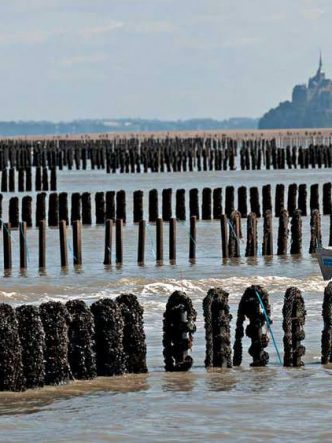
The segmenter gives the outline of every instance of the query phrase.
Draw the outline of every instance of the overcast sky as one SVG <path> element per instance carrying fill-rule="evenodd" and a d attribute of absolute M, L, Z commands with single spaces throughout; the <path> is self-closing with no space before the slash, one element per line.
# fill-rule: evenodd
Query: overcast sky
<path fill-rule="evenodd" d="M 68 120 L 78 118 L 98 118 L 133 117 L 171 119 L 202 117 L 225 118 L 236 116 L 258 117 L 271 107 L 290 97 L 293 85 L 305 82 L 317 69 L 320 47 L 323 53 L 324 71 L 332 78 L 332 40 L 330 36 L 332 9 L 332 0 L 9 0 L 0 3 L 0 120 L 25 119 Z"/>

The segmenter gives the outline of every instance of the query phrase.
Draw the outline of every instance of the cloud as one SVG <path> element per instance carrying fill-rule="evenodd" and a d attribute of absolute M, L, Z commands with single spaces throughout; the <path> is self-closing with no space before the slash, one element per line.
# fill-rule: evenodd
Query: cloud
<path fill-rule="evenodd" d="M 223 47 L 228 48 L 239 48 L 250 47 L 256 45 L 259 41 L 260 40 L 256 37 L 248 36 L 238 36 L 240 37 L 236 37 L 226 40 L 222 45 Z"/>
<path fill-rule="evenodd" d="M 13 32 L 6 32 L 0 33 L 0 45 L 12 45 L 21 44 L 32 45 L 42 43 L 46 41 L 49 37 L 50 33 L 46 31 L 34 30 L 29 31 Z"/>
<path fill-rule="evenodd" d="M 60 59 L 59 65 L 66 67 L 75 66 L 73 65 L 92 64 L 101 63 L 108 60 L 109 58 L 108 54 L 104 54 L 102 53 L 100 54 L 78 55 L 68 58 L 61 60 Z"/>
<path fill-rule="evenodd" d="M 34 29 L 23 31 L 19 31 L 15 32 L 11 31 L 0 32 L 0 45 L 6 46 L 15 45 L 32 45 L 44 43 L 53 38 L 70 37 L 78 38 L 77 37 L 91 38 L 95 36 L 107 34 L 123 27 L 125 23 L 118 21 L 113 21 L 94 26 L 86 27 L 76 30 L 61 30 L 57 29 L 43 30 Z"/>
<path fill-rule="evenodd" d="M 129 32 L 140 34 L 161 33 L 171 33 L 175 32 L 179 29 L 170 22 L 165 21 L 161 21 L 155 20 L 157 21 L 148 21 L 128 22 L 125 26 L 125 30 Z"/>
<path fill-rule="evenodd" d="M 311 8 L 307 8 L 302 10 L 301 13 L 303 17 L 309 20 L 315 21 L 320 19 L 324 14 L 326 12 L 321 8 L 313 7 Z"/>
<path fill-rule="evenodd" d="M 113 21 L 113 20 L 107 23 L 92 27 L 87 27 L 79 31 L 78 34 L 87 38 L 92 37 L 98 35 L 106 34 L 121 28 L 123 28 L 124 24 L 123 22 L 117 21 Z"/>

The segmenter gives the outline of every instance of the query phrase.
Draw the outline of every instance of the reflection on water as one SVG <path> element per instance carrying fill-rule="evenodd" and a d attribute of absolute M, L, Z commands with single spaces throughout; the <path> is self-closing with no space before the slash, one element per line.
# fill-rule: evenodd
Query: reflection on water
<path fill-rule="evenodd" d="M 69 400 L 76 397 L 99 394 L 103 394 L 113 395 L 121 393 L 131 393 L 149 390 L 148 378 L 148 374 L 137 374 L 131 375 L 108 377 L 99 377 L 93 380 L 77 381 L 58 386 L 49 386 L 39 389 L 30 390 L 20 393 L 14 393 L 0 392 L 0 415 L 26 414 L 30 414 L 38 412 L 44 409 L 48 406 L 58 401 Z"/>
<path fill-rule="evenodd" d="M 166 373 L 163 375 L 162 386 L 163 391 L 168 392 L 168 391 L 179 392 L 189 392 L 193 390 L 195 385 L 196 379 L 197 377 L 194 372 L 186 372 L 178 373 L 175 372 L 171 373 Z"/>
<path fill-rule="evenodd" d="M 238 380 L 237 376 L 235 371 L 227 369 L 212 369 L 207 372 L 207 374 L 205 379 L 207 390 L 215 392 L 230 391 L 235 388 Z"/>

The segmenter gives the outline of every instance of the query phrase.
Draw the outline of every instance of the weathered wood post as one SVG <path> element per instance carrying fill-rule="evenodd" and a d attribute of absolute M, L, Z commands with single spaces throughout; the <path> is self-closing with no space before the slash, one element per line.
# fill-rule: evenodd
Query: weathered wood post
<path fill-rule="evenodd" d="M 278 236 L 278 240 L 277 255 L 285 255 L 287 254 L 288 242 L 289 228 L 288 230 L 289 218 L 288 211 L 284 209 L 281 212 L 279 219 Z"/>
<path fill-rule="evenodd" d="M 104 256 L 104 260 L 103 265 L 108 265 L 112 264 L 112 238 L 113 222 L 110 218 L 105 221 L 105 235 Z"/>
<path fill-rule="evenodd" d="M 19 222 L 19 238 L 20 258 L 20 269 L 22 270 L 27 269 L 27 244 L 26 237 L 27 227 L 25 222 L 21 222 L 20 224 Z"/>
<path fill-rule="evenodd" d="M 276 185 L 275 202 L 275 215 L 276 217 L 280 217 L 281 213 L 284 209 L 284 190 L 285 188 L 283 184 L 278 184 Z"/>
<path fill-rule="evenodd" d="M 116 264 L 121 265 L 122 265 L 123 261 L 123 220 L 121 219 L 116 219 Z"/>
<path fill-rule="evenodd" d="M 141 220 L 139 221 L 138 234 L 138 250 L 137 261 L 139 265 L 144 265 L 145 257 L 145 238 L 146 224 L 145 220 Z"/>
<path fill-rule="evenodd" d="M 238 189 L 238 210 L 240 213 L 242 218 L 246 218 L 247 216 L 248 209 L 247 206 L 247 188 L 244 186 L 240 186 Z"/>
<path fill-rule="evenodd" d="M 257 254 L 257 218 L 255 213 L 251 212 L 252 213 L 248 214 L 247 221 L 247 238 L 246 253 L 246 257 L 250 257 L 258 255 Z"/>
<path fill-rule="evenodd" d="M 215 188 L 213 191 L 213 218 L 219 220 L 221 216 L 222 212 L 222 188 Z"/>
<path fill-rule="evenodd" d="M 156 189 L 152 189 L 149 193 L 149 223 L 156 222 L 156 221 L 159 215 L 158 210 L 158 192 Z"/>
<path fill-rule="evenodd" d="M 176 262 L 176 218 L 171 218 L 169 224 L 169 260 L 171 264 L 175 264 Z"/>
<path fill-rule="evenodd" d="M 39 223 L 39 269 L 41 269 L 41 270 L 46 268 L 46 221 L 42 219 Z"/>
<path fill-rule="evenodd" d="M 3 244 L 4 264 L 4 270 L 9 272 L 12 268 L 12 254 L 11 233 L 11 227 L 10 223 L 4 223 L 3 226 Z"/>
<path fill-rule="evenodd" d="M 194 216 L 190 217 L 190 234 L 189 241 L 189 260 L 191 263 L 195 263 L 196 259 L 196 218 L 197 217 Z"/>
<path fill-rule="evenodd" d="M 301 210 L 302 215 L 305 216 L 307 215 L 307 185 L 305 184 L 301 184 L 299 185 L 298 202 L 298 209 Z"/>
<path fill-rule="evenodd" d="M 60 248 L 60 253 L 61 267 L 64 268 L 68 267 L 68 262 L 67 241 L 67 225 L 65 220 L 61 220 L 59 224 L 59 228 Z"/>
<path fill-rule="evenodd" d="M 137 223 L 144 219 L 143 218 L 143 191 L 139 190 L 133 192 L 133 223 Z"/>
<path fill-rule="evenodd" d="M 267 210 L 264 214 L 263 238 L 262 251 L 262 255 L 265 256 L 269 256 L 273 255 L 273 221 L 272 212 L 271 210 Z"/>
<path fill-rule="evenodd" d="M 163 189 L 162 194 L 162 218 L 163 220 L 168 222 L 172 216 L 172 188 L 166 188 L 168 189 Z"/>
<path fill-rule="evenodd" d="M 189 194 L 189 207 L 190 217 L 195 216 L 196 216 L 197 219 L 199 219 L 199 204 L 198 189 L 196 188 L 192 188 L 194 189 L 190 189 Z"/>
<path fill-rule="evenodd" d="M 292 241 L 291 245 L 290 254 L 301 254 L 302 252 L 302 222 L 301 211 L 299 210 L 295 210 L 292 217 L 291 222 L 291 235 Z"/>
<path fill-rule="evenodd" d="M 158 218 L 156 222 L 156 260 L 157 264 L 163 264 L 163 219 L 159 218 Z"/>
<path fill-rule="evenodd" d="M 212 192 L 211 188 L 204 188 L 202 192 L 202 220 L 211 220 L 212 216 L 211 205 Z"/>
<path fill-rule="evenodd" d="M 82 195 L 81 199 L 82 203 L 82 224 L 85 225 L 90 225 L 92 224 L 92 220 L 91 201 L 91 196 L 89 192 L 83 192 Z"/>
<path fill-rule="evenodd" d="M 229 227 L 228 250 L 228 257 L 240 257 L 240 239 L 242 238 L 241 223 L 241 215 L 239 211 L 234 210 L 231 214 L 229 220 Z"/>
<path fill-rule="evenodd" d="M 222 214 L 220 218 L 221 236 L 222 258 L 228 258 L 228 220 L 226 215 L 224 214 Z"/>

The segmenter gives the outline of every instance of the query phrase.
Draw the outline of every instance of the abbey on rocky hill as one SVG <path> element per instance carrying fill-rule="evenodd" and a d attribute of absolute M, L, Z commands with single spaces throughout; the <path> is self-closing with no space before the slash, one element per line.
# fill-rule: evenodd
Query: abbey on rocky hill
<path fill-rule="evenodd" d="M 319 65 L 318 69 L 315 75 L 309 79 L 308 85 L 304 84 L 295 86 L 292 95 L 292 101 L 286 101 L 279 104 L 279 106 L 267 112 L 259 121 L 259 129 L 303 128 L 317 128 L 332 127 L 332 80 L 326 78 L 325 74 L 322 70 L 322 56 L 320 56 Z"/>

